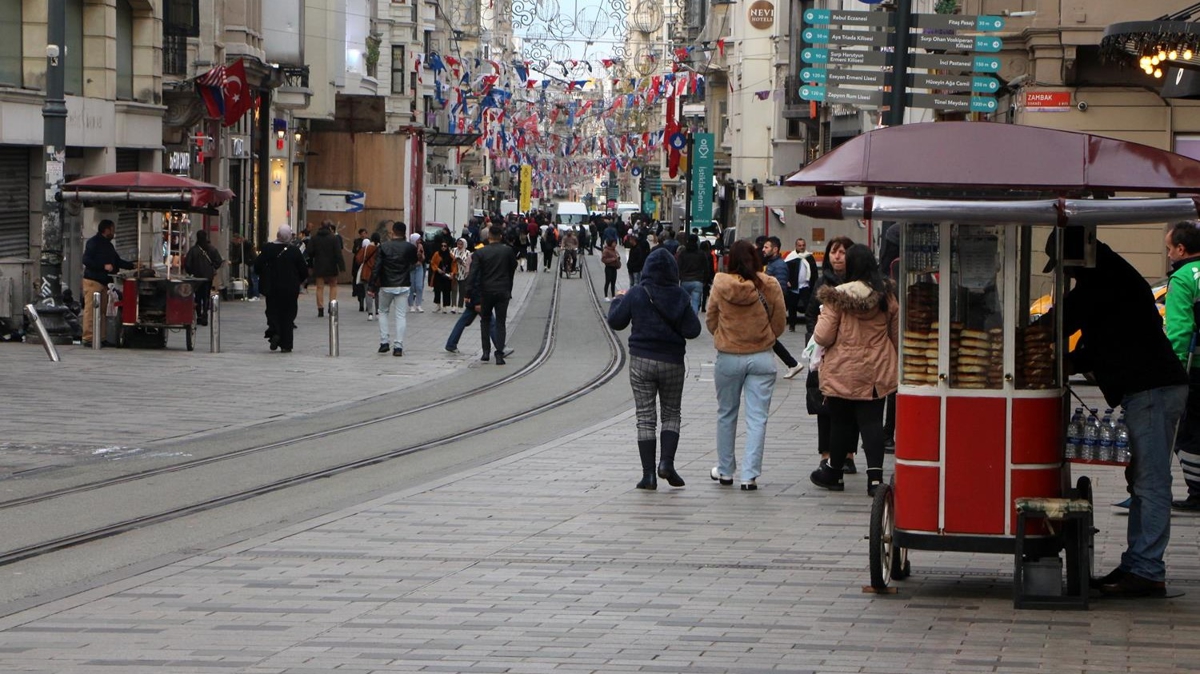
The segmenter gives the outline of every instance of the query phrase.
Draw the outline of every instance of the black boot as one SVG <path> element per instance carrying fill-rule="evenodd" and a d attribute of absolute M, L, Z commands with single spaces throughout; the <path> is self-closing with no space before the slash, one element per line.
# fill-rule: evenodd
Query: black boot
<path fill-rule="evenodd" d="M 656 490 L 657 482 L 655 472 L 656 441 L 652 439 L 650 440 L 639 440 L 638 443 L 639 454 L 643 471 L 643 478 L 637 485 L 638 489 Z"/>
<path fill-rule="evenodd" d="M 657 476 L 664 479 L 673 487 L 685 487 L 685 482 L 674 468 L 674 460 L 679 441 L 679 433 L 674 431 L 662 431 L 660 434 L 661 456 L 657 469 Z"/>
<path fill-rule="evenodd" d="M 873 497 L 879 485 L 882 484 L 883 474 L 883 468 L 872 468 L 868 467 L 867 472 L 867 490 L 868 496 Z"/>
<path fill-rule="evenodd" d="M 844 491 L 844 486 L 842 475 L 842 471 L 832 468 L 829 464 L 827 460 L 822 460 L 819 465 L 818 469 L 812 472 L 810 478 L 811 482 L 818 486 L 831 491 Z"/>

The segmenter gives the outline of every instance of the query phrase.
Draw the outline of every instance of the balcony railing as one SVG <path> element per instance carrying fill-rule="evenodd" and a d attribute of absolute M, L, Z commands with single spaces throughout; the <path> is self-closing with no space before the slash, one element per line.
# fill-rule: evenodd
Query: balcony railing
<path fill-rule="evenodd" d="M 188 56 L 188 37 L 186 33 L 165 30 L 163 38 L 163 75 L 187 76 L 189 67 Z"/>

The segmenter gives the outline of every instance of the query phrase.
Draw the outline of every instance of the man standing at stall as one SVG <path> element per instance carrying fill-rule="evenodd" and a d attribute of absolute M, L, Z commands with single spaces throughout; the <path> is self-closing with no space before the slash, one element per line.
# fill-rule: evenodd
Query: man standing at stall
<path fill-rule="evenodd" d="M 299 247 L 292 244 L 292 229 L 285 224 L 279 227 L 276 241 L 265 245 L 255 261 L 253 269 L 260 278 L 260 288 L 266 299 L 266 312 L 268 327 L 265 336 L 269 341 L 270 350 L 280 349 L 283 353 L 292 352 L 294 323 L 298 310 L 298 297 L 300 289 L 308 274 L 307 264 Z"/>
<path fill-rule="evenodd" d="M 121 258 L 112 243 L 115 233 L 115 224 L 111 219 L 100 220 L 96 234 L 87 241 L 82 259 L 84 269 L 82 287 L 84 298 L 84 307 L 82 343 L 86 347 L 91 347 L 97 330 L 93 323 L 94 304 L 92 295 L 98 291 L 100 295 L 102 317 L 106 314 L 108 286 L 112 279 L 110 274 L 118 269 L 133 269 L 135 264 Z M 104 338 L 104 322 L 103 317 L 99 329 L 101 343 Z"/>
<path fill-rule="evenodd" d="M 1064 274 L 1076 283 L 1064 297 L 1063 333 L 1083 332 L 1078 346 L 1068 362 L 1068 372 L 1092 372 L 1109 406 L 1123 405 L 1129 430 L 1132 459 L 1125 476 L 1131 497 L 1126 548 L 1116 569 L 1091 583 L 1105 595 L 1121 597 L 1162 597 L 1166 596 L 1164 555 L 1170 536 L 1171 496 L 1171 456 L 1176 428 L 1187 400 L 1187 375 L 1166 338 L 1150 287 L 1139 272 L 1104 243 L 1096 242 L 1095 267 L 1064 265 Z M 1043 271 L 1050 272 L 1058 262 L 1055 256 L 1057 231 L 1062 231 L 1064 260 L 1084 260 L 1084 230 L 1078 226 L 1052 232 L 1045 247 L 1050 260 Z M 1122 307 L 1122 316 L 1114 321 L 1113 307 Z M 1053 320 L 1051 312 L 1042 320 Z"/>
<path fill-rule="evenodd" d="M 1166 298 L 1165 322 L 1167 335 L 1176 356 L 1188 371 L 1190 383 L 1186 409 L 1177 434 L 1175 448 L 1182 470 L 1188 493 L 1188 498 L 1171 502 L 1174 509 L 1195 512 L 1200 511 L 1200 360 L 1192 356 L 1196 348 L 1197 310 L 1200 300 L 1200 229 L 1195 222 L 1181 222 L 1173 225 L 1167 233 L 1165 242 L 1172 267 Z"/>

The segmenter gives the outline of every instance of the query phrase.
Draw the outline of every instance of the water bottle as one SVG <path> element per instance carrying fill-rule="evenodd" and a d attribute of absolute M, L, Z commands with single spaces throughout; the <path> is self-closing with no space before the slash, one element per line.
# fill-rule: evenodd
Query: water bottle
<path fill-rule="evenodd" d="M 1108 408 L 1100 424 L 1100 428 L 1098 442 L 1097 459 L 1104 461 L 1115 461 L 1114 442 L 1115 429 L 1112 417 L 1112 410 Z"/>
<path fill-rule="evenodd" d="M 1084 440 L 1080 458 L 1086 460 L 1094 460 L 1097 458 L 1101 424 L 1097 411 L 1094 407 L 1085 421 L 1084 436 Z"/>
<path fill-rule="evenodd" d="M 1065 458 L 1069 460 L 1080 458 L 1084 431 L 1083 408 L 1077 407 L 1067 427 L 1067 442 L 1065 452 Z"/>
<path fill-rule="evenodd" d="M 1131 463 L 1131 452 L 1130 445 L 1129 434 L 1123 410 L 1116 424 L 1116 430 L 1114 436 L 1114 443 L 1115 461 L 1125 464 Z"/>

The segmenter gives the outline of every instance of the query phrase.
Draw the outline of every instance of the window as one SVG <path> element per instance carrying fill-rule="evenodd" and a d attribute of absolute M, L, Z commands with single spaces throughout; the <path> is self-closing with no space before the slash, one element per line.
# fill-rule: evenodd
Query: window
<path fill-rule="evenodd" d="M 64 67 L 65 89 L 66 94 L 82 95 L 83 91 L 83 42 L 83 20 L 84 0 L 66 0 L 66 28 L 65 51 L 62 62 Z"/>
<path fill-rule="evenodd" d="M 401 94 L 406 93 L 405 84 L 406 79 L 405 74 L 407 66 L 406 51 L 404 45 L 392 45 L 392 51 L 391 74 L 391 92 L 395 94 Z"/>
<path fill-rule="evenodd" d="M 198 37 L 199 33 L 198 8 L 199 0 L 165 0 L 163 7 L 163 64 L 164 74 L 173 75 L 188 75 L 187 42 L 189 37 Z"/>
<path fill-rule="evenodd" d="M 23 83 L 22 70 L 22 0 L 0 0 L 0 84 L 6 84 L 19 87 Z"/>
<path fill-rule="evenodd" d="M 786 138 L 789 140 L 800 140 L 804 139 L 804 135 L 802 127 L 802 120 L 798 119 L 787 119 L 787 133 Z"/>
<path fill-rule="evenodd" d="M 128 0 L 117 0 L 116 15 L 116 98 L 122 100 L 133 100 L 133 10 Z"/>

